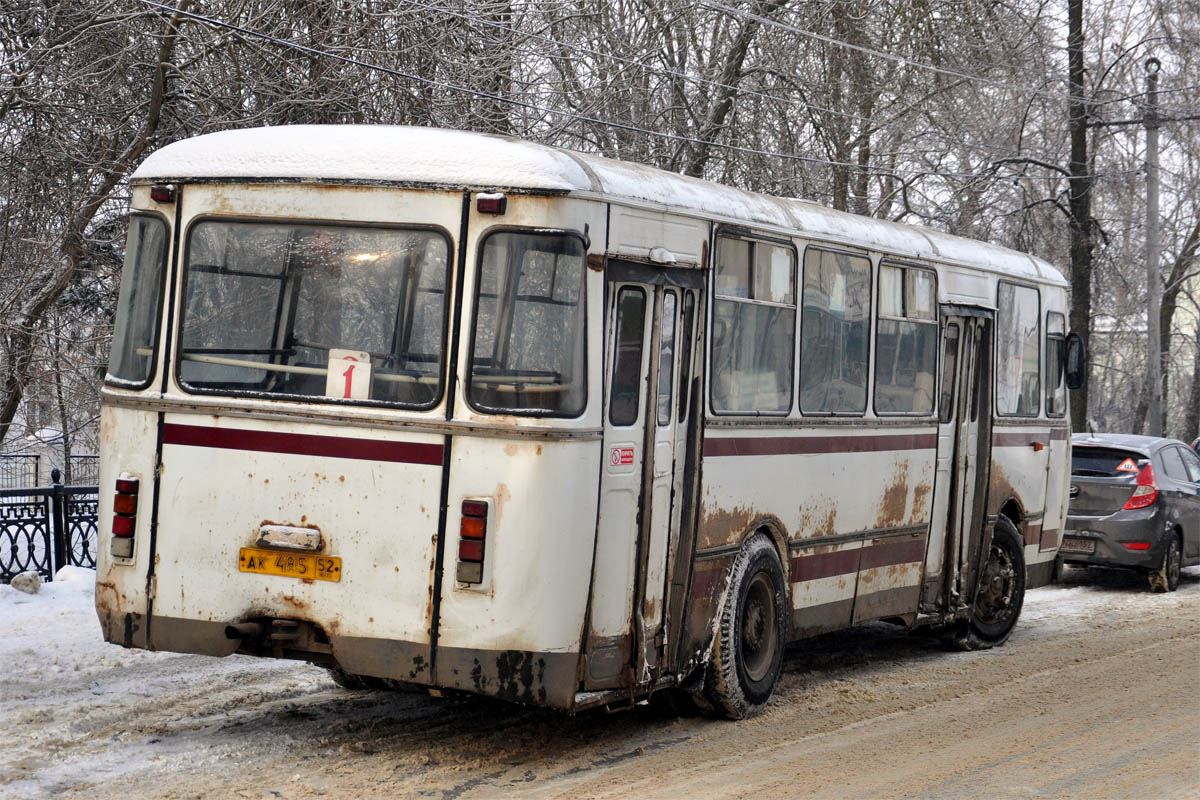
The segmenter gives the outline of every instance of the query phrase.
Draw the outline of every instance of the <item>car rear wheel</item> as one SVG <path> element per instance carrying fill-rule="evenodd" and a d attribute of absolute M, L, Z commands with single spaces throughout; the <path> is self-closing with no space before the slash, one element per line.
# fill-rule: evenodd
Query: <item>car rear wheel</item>
<path fill-rule="evenodd" d="M 1169 537 L 1163 557 L 1162 565 L 1157 570 L 1150 572 L 1149 577 L 1150 591 L 1158 593 L 1175 591 L 1179 585 L 1181 564 L 1181 552 L 1178 538 L 1173 532 Z"/>

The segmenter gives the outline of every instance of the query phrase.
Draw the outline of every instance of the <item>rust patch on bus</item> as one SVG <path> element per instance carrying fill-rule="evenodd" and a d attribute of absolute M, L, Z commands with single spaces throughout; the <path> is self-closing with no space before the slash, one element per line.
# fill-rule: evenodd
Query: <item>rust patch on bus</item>
<path fill-rule="evenodd" d="M 297 612 L 307 612 L 310 608 L 310 603 L 290 595 L 285 595 L 280 597 L 281 602 Z"/>
<path fill-rule="evenodd" d="M 917 521 L 924 521 L 926 510 L 926 506 L 932 487 L 926 484 L 920 484 L 913 489 L 913 507 L 912 518 Z"/>
<path fill-rule="evenodd" d="M 898 527 L 906 521 L 908 490 L 907 482 L 908 476 L 908 465 L 905 461 L 896 470 L 890 484 L 885 490 L 875 523 L 875 528 L 885 528 Z"/>
<path fill-rule="evenodd" d="M 827 515 L 824 521 L 814 534 L 817 536 L 827 536 L 836 534 L 836 522 L 837 510 L 836 506 L 831 505 Z"/>
<path fill-rule="evenodd" d="M 755 510 L 739 506 L 730 510 L 719 508 L 705 509 L 701 519 L 698 547 L 703 548 L 737 543 L 756 517 Z"/>
<path fill-rule="evenodd" d="M 512 494 L 506 483 L 498 483 L 494 492 L 495 502 L 495 511 L 494 518 L 495 526 L 499 528 L 503 508 L 504 504 L 512 498 Z"/>
<path fill-rule="evenodd" d="M 988 514 L 998 513 L 1000 509 L 1008 499 L 1018 497 L 1004 469 L 997 463 L 993 461 L 990 472 L 988 498 Z"/>

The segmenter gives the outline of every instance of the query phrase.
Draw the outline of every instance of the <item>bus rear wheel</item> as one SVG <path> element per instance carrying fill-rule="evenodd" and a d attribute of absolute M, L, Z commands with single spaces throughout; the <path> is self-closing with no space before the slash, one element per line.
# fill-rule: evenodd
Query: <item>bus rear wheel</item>
<path fill-rule="evenodd" d="M 716 712 L 731 719 L 743 719 L 760 711 L 769 700 L 780 672 L 787 631 L 785 576 L 774 546 L 766 536 L 756 534 L 744 544 L 732 566 L 729 587 L 724 600 L 708 666 L 704 694 Z"/>

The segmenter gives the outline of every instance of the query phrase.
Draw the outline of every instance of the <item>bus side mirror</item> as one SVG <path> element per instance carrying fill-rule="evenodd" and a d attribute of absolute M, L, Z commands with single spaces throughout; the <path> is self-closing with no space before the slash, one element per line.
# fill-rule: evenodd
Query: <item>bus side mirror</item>
<path fill-rule="evenodd" d="M 1073 332 L 1067 335 L 1066 344 L 1065 373 L 1065 382 L 1069 389 L 1076 390 L 1082 386 L 1086 378 L 1086 351 L 1084 341 L 1078 333 Z"/>

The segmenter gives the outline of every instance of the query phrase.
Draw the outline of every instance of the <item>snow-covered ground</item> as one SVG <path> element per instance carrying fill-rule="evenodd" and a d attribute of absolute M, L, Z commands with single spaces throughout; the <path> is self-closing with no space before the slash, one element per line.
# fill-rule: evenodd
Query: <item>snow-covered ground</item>
<path fill-rule="evenodd" d="M 1200 676 L 1200 567 L 1186 570 L 1179 592 L 1151 595 L 1141 575 L 1069 570 L 1065 584 L 1029 591 L 1018 629 L 1006 647 L 978 653 L 946 653 L 930 642 L 879 624 L 802 643 L 790 650 L 775 700 L 762 718 L 734 725 L 695 718 L 592 714 L 574 718 L 481 700 L 435 701 L 421 695 L 348 692 L 336 687 L 322 669 L 301 663 L 234 656 L 222 659 L 125 649 L 103 642 L 93 606 L 93 571 L 68 567 L 33 596 L 0 584 L 0 797 L 158 797 L 469 796 L 540 795 L 625 796 L 647 773 L 665 776 L 642 787 L 644 795 L 670 796 L 702 789 L 715 796 L 776 793 L 852 795 L 853 784 L 833 784 L 801 763 L 801 754 L 844 747 L 850 756 L 882 735 L 879 769 L 903 772 L 906 764 L 938 761 L 937 753 L 904 749 L 934 746 L 935 736 L 891 729 L 959 718 L 988 746 L 980 765 L 1013 743 L 1008 731 L 1027 728 L 1033 771 L 1007 792 L 1008 771 L 988 785 L 975 769 L 935 784 L 924 771 L 900 785 L 864 783 L 880 770 L 856 776 L 862 795 L 978 793 L 989 786 L 1004 796 L 1106 794 L 1106 763 L 1092 746 L 1060 756 L 1056 774 L 1054 742 L 1108 741 L 1101 724 L 1120 724 L 1122 740 L 1144 764 L 1178 751 L 1178 771 L 1163 778 L 1155 768 L 1138 777 L 1146 790 L 1200 786 L 1200 705 L 1193 685 Z M 1191 689 L 1176 698 L 1147 686 L 1143 697 L 1128 693 L 1142 675 L 1188 672 Z M 1022 703 L 996 694 L 1019 690 L 1024 680 L 1033 687 L 1023 695 L 1045 718 L 1020 712 Z M 783 769 L 798 770 L 814 782 L 773 783 Z M 827 754 L 832 775 L 847 781 L 837 750 Z M 937 746 L 965 748 L 960 736 Z M 695 784 L 697 769 L 708 770 L 701 786 Z M 958 760 L 969 765 L 974 753 L 967 749 Z"/>

